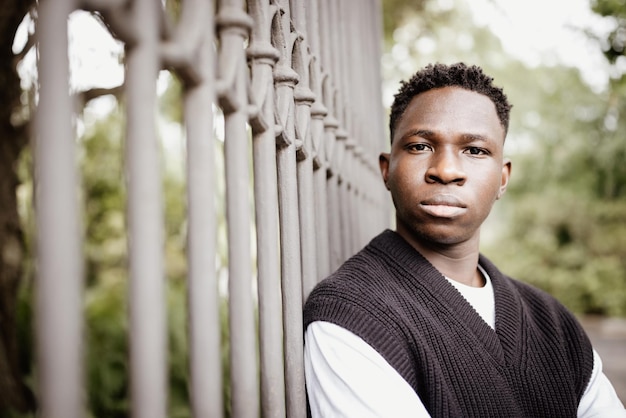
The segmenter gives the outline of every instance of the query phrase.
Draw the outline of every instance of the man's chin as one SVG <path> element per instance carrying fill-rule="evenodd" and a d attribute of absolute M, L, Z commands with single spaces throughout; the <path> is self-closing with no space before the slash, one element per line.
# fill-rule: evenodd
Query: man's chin
<path fill-rule="evenodd" d="M 418 245 L 422 245 L 432 247 L 448 247 L 463 244 L 472 238 L 455 230 L 457 228 L 449 228 L 439 227 L 437 228 L 425 228 L 399 229 L 399 233 L 412 241 L 415 241 Z"/>

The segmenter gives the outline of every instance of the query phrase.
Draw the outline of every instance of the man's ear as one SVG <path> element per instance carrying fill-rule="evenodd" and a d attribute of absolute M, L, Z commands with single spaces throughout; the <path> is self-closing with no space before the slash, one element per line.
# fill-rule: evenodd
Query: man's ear
<path fill-rule="evenodd" d="M 505 159 L 503 163 L 502 170 L 502 175 L 500 188 L 497 197 L 498 200 L 503 196 L 506 191 L 507 186 L 510 179 L 511 172 L 512 168 L 512 163 L 509 159 Z"/>
<path fill-rule="evenodd" d="M 382 178 L 387 189 L 389 189 L 388 184 L 387 186 L 388 176 L 389 164 L 390 154 L 388 153 L 381 153 L 379 156 L 379 165 L 382 177 Z"/>

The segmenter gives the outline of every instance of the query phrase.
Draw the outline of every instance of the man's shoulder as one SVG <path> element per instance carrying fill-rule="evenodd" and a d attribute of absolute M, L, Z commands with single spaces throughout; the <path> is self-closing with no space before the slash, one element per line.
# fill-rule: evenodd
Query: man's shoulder
<path fill-rule="evenodd" d="M 325 278 L 316 285 L 311 295 L 315 296 L 316 294 L 340 291 L 361 292 L 371 287 L 376 287 L 382 283 L 377 279 L 383 278 L 386 274 L 385 262 L 378 255 L 371 252 L 368 246 L 344 262 L 340 267 L 329 276 Z"/>

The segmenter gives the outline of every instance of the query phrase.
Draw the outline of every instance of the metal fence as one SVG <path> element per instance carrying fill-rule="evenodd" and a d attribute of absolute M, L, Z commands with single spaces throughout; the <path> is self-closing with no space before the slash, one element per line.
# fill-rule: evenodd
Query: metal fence
<path fill-rule="evenodd" d="M 303 365 L 302 303 L 311 288 L 388 223 L 388 202 L 378 174 L 377 155 L 385 147 L 380 72 L 381 15 L 379 0 L 227 0 L 188 0 L 181 2 L 177 20 L 171 20 L 158 0 L 41 0 L 36 29 L 39 45 L 39 99 L 34 140 L 38 271 L 36 308 L 41 417 L 82 417 L 84 408 L 82 327 L 83 286 L 82 223 L 78 198 L 80 180 L 76 165 L 75 108 L 69 93 L 67 18 L 76 9 L 98 12 L 125 46 L 126 147 L 124 153 L 128 197 L 127 210 L 129 260 L 130 372 L 133 416 L 152 418 L 167 416 L 166 327 L 163 249 L 163 203 L 155 111 L 157 102 L 156 81 L 160 69 L 168 69 L 183 81 L 187 179 L 188 265 L 188 299 L 191 408 L 195 417 L 219 417 L 223 415 L 219 307 L 216 271 L 216 176 L 213 105 L 224 113 L 224 146 L 228 255 L 228 292 L 232 415 L 236 417 L 306 417 Z M 255 219 L 250 216 L 250 205 L 255 206 Z M 256 251 L 250 243 L 256 235 Z M 250 173 L 249 154 L 254 162 Z"/>

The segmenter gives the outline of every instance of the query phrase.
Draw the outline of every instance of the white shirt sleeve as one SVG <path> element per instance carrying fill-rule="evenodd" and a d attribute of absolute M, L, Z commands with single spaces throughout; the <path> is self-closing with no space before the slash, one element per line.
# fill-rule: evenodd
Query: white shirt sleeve
<path fill-rule="evenodd" d="M 312 417 L 348 417 L 371 418 L 391 417 L 396 418 L 417 418 L 430 417 L 419 397 L 412 388 L 386 361 L 377 351 L 359 337 L 347 330 L 329 322 L 314 322 L 308 326 L 305 336 L 305 351 L 304 355 L 306 383 Z"/>
<path fill-rule="evenodd" d="M 598 354 L 594 349 L 593 353 L 594 359 L 594 365 L 591 377 L 587 387 L 579 404 L 577 417 L 582 418 L 599 418 L 603 417 L 622 418 L 626 418 L 626 412 L 612 385 L 602 370 L 602 362 Z"/>

